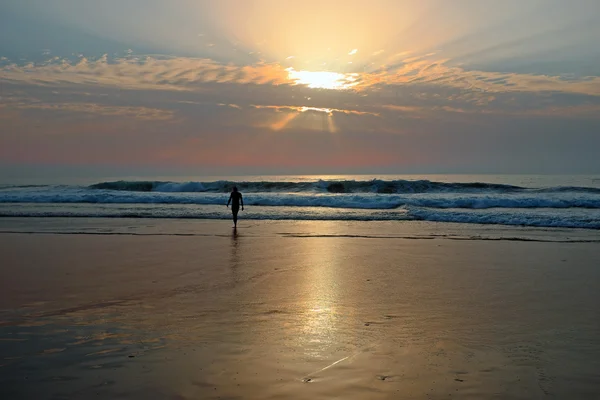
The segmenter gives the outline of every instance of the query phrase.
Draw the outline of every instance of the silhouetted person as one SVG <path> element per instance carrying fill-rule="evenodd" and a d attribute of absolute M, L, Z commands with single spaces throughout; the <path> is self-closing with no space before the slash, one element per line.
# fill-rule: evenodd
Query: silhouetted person
<path fill-rule="evenodd" d="M 242 195 L 238 190 L 236 186 L 234 186 L 230 195 L 229 199 L 227 203 L 227 208 L 231 202 L 232 206 L 232 211 L 234 224 L 234 228 L 238 227 L 237 226 L 237 216 L 239 211 L 240 205 L 241 203 L 241 208 L 243 212 L 244 208 Z"/>

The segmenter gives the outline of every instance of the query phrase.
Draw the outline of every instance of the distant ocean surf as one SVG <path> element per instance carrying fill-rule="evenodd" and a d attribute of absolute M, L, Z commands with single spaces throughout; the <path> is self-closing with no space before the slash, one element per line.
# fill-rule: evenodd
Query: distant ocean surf
<path fill-rule="evenodd" d="M 450 181 L 450 175 L 437 181 L 426 179 L 310 179 L 303 177 L 291 177 L 266 180 L 255 177 L 240 181 L 223 180 L 179 182 L 169 181 L 108 181 L 85 185 L 0 185 L 0 217 L 55 217 L 176 218 L 221 219 L 231 217 L 224 206 L 227 200 L 227 194 L 235 184 L 244 195 L 244 200 L 247 210 L 241 215 L 244 219 L 279 220 L 373 220 L 399 221 L 417 220 L 464 223 L 516 225 L 548 227 L 600 229 L 600 189 L 597 185 L 581 186 L 568 184 L 577 181 L 564 178 L 552 181 L 566 184 L 535 187 L 536 179 L 530 179 L 525 186 L 522 178 L 491 179 L 495 182 L 475 181 Z"/>

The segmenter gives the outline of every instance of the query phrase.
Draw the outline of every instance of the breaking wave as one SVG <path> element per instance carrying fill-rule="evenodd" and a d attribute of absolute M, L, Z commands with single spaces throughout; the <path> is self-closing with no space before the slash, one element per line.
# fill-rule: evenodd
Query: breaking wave
<path fill-rule="evenodd" d="M 580 210 L 576 212 L 556 213 L 550 210 L 524 210 L 514 209 L 466 210 L 411 207 L 395 210 L 368 210 L 303 207 L 290 208 L 278 207 L 252 207 L 243 212 L 243 220 L 289 220 L 302 221 L 317 220 L 340 221 L 420 221 L 523 226 L 542 227 L 600 229 L 600 214 L 595 210 Z M 108 205 L 98 206 L 81 204 L 64 206 L 59 205 L 36 208 L 34 204 L 14 207 L 0 206 L 0 217 L 57 217 L 80 218 L 132 218 L 187 219 L 230 219 L 230 214 L 221 206 L 165 205 Z"/>
<path fill-rule="evenodd" d="M 266 192 L 315 192 L 338 193 L 379 193 L 383 194 L 440 192 L 455 191 L 471 192 L 484 191 L 505 192 L 523 190 L 524 188 L 517 186 L 476 182 L 472 183 L 454 183 L 434 182 L 426 180 L 411 181 L 407 180 L 373 180 L 367 181 L 345 180 L 334 181 L 324 180 L 320 180 L 313 182 L 285 182 L 275 181 L 241 182 L 223 181 L 201 182 L 135 181 L 123 181 L 103 182 L 91 185 L 90 189 L 97 189 L 121 191 L 154 192 L 202 192 L 225 193 L 230 192 L 233 186 L 237 186 L 240 191 L 249 193 Z"/>
<path fill-rule="evenodd" d="M 0 185 L 0 216 L 41 216 L 165 218 L 199 218 L 212 219 L 229 218 L 223 206 L 227 201 L 227 194 L 235 184 L 244 195 L 244 204 L 249 207 L 243 218 L 251 219 L 269 219 L 380 220 L 420 220 L 446 222 L 600 229 L 600 188 L 579 186 L 558 186 L 537 188 L 482 182 L 461 183 L 424 180 L 376 180 L 259 181 L 237 182 L 226 180 L 203 182 L 141 181 L 121 181 L 101 182 L 89 186 L 15 185 Z"/>
<path fill-rule="evenodd" d="M 389 195 L 373 193 L 339 194 L 323 193 L 256 193 L 244 195 L 245 205 L 258 206 L 306 207 L 323 207 L 361 209 L 392 209 L 407 206 L 438 208 L 457 208 L 476 209 L 499 208 L 581 208 L 600 209 L 600 196 L 564 193 L 556 193 L 552 195 L 536 193 L 513 193 L 509 194 L 489 193 L 452 193 Z M 106 190 L 97 191 L 83 190 L 60 190 L 34 191 L 22 191 L 0 192 L 0 203 L 86 203 L 109 204 L 180 204 L 215 205 L 224 204 L 227 200 L 226 195 L 213 193 L 165 192 L 129 192 Z"/>

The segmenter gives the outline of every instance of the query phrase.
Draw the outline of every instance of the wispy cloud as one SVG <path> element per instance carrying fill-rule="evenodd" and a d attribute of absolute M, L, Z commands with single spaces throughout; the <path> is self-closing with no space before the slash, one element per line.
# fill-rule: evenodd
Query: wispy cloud
<path fill-rule="evenodd" d="M 217 105 L 221 106 L 228 107 L 236 109 L 241 109 L 241 107 L 239 105 L 230 103 L 231 104 L 220 103 Z"/>
<path fill-rule="evenodd" d="M 374 86 L 391 85 L 413 85 L 424 84 L 442 87 L 453 87 L 465 90 L 492 93 L 515 92 L 554 92 L 573 93 L 600 96 L 600 77 L 594 76 L 577 79 L 570 79 L 560 76 L 492 72 L 463 69 L 457 66 L 451 66 L 451 59 L 432 60 L 421 60 L 419 56 L 403 60 L 400 64 L 395 67 L 368 74 L 362 74 L 356 89 L 366 89 Z"/>
<path fill-rule="evenodd" d="M 338 132 L 339 129 L 334 119 L 335 115 L 373 116 L 379 117 L 378 113 L 366 111 L 351 110 L 347 109 L 327 108 L 305 106 L 273 105 L 251 105 L 252 108 L 276 111 L 277 115 L 273 118 L 268 118 L 267 122 L 261 121 L 255 126 L 260 127 L 266 127 L 274 131 L 279 131 L 289 127 L 296 121 L 304 116 L 312 114 L 322 116 L 320 123 L 314 124 L 309 123 L 301 125 L 306 129 L 313 130 L 326 130 L 332 133 Z"/>
<path fill-rule="evenodd" d="M 19 101 L 6 102 L 2 105 L 0 105 L 0 109 L 4 109 L 0 114 L 1 116 L 5 111 L 34 110 L 76 113 L 88 114 L 98 116 L 105 116 L 129 118 L 135 118 L 141 120 L 170 120 L 174 118 L 174 111 L 161 109 L 138 106 L 121 106 L 100 104 L 96 103 L 76 102 L 69 103 L 63 102 L 44 102 L 37 100 Z"/>
<path fill-rule="evenodd" d="M 274 85 L 288 83 L 287 73 L 283 67 L 273 64 L 261 64 L 241 66 L 222 64 L 206 59 L 197 59 L 181 57 L 171 58 L 144 57 L 140 58 L 121 58 L 109 62 L 107 55 L 95 60 L 90 60 L 84 57 L 75 62 L 71 62 L 65 59 L 54 59 L 50 62 L 39 64 L 30 63 L 25 65 L 11 64 L 0 68 L 2 74 L 0 81 L 38 85 L 58 85 L 71 84 L 111 86 L 130 89 L 178 90 L 199 90 L 198 85 L 205 83 L 270 84 Z"/>
<path fill-rule="evenodd" d="M 596 119 L 600 119 L 600 104 L 585 104 L 570 106 L 551 106 L 539 108 L 531 108 L 521 109 L 515 108 L 509 109 L 498 107 L 493 108 L 489 107 L 455 107 L 446 105 L 440 106 L 407 106 L 388 104 L 383 104 L 380 108 L 408 117 L 416 119 L 430 118 L 441 113 L 447 113 L 477 115 L 495 115 L 510 116 L 533 117 L 544 117 L 577 118 L 582 117 Z"/>
<path fill-rule="evenodd" d="M 350 115 L 366 115 L 379 116 L 379 114 L 374 112 L 353 110 L 332 108 L 325 108 L 305 106 L 291 106 L 285 105 L 281 106 L 277 105 L 252 105 L 251 107 L 258 109 L 269 109 L 277 111 L 311 112 L 326 113 L 324 114 L 333 115 L 334 113 L 338 113 Z"/>
<path fill-rule="evenodd" d="M 564 77 L 472 71 L 451 65 L 451 60 L 432 60 L 433 54 L 426 54 L 425 58 L 413 61 L 404 57 L 393 67 L 386 67 L 372 72 L 352 73 L 355 85 L 345 90 L 312 89 L 289 76 L 289 70 L 277 64 L 260 64 L 243 66 L 218 63 L 207 59 L 152 57 L 133 57 L 111 60 L 106 56 L 96 60 L 82 59 L 76 62 L 61 60 L 40 64 L 10 64 L 0 67 L 0 81 L 9 82 L 10 91 L 20 91 L 21 103 L 7 101 L 6 95 L 0 110 L 4 121 L 8 118 L 8 103 L 12 110 L 34 109 L 164 121 L 181 117 L 190 120 L 197 118 L 198 113 L 216 106 L 222 110 L 206 117 L 214 126 L 259 124 L 250 110 L 268 109 L 278 112 L 310 115 L 316 113 L 330 115 L 379 116 L 389 126 L 377 125 L 379 130 L 400 131 L 405 128 L 394 123 L 394 118 L 421 120 L 436 119 L 441 115 L 490 115 L 545 117 L 598 118 L 600 107 L 600 76 L 569 80 Z M 40 102 L 35 99 L 36 92 L 43 92 Z M 364 119 L 363 127 L 368 124 L 373 126 L 373 120 Z M 351 130 L 358 127 L 350 125 L 343 128 Z M 263 114 L 269 121 L 275 118 Z"/>
<path fill-rule="evenodd" d="M 36 85 L 59 85 L 70 84 L 111 86 L 120 88 L 183 91 L 202 91 L 202 85 L 214 83 L 248 85 L 293 85 L 298 83 L 298 79 L 291 76 L 289 70 L 279 64 L 260 63 L 252 65 L 242 65 L 224 64 L 208 59 L 152 57 L 123 58 L 109 61 L 106 55 L 96 60 L 82 58 L 75 62 L 56 58 L 41 64 L 9 64 L 0 68 L 0 81 Z M 489 93 L 518 92 L 552 92 L 573 93 L 600 96 L 600 77 L 594 76 L 575 79 L 557 76 L 492 72 L 465 69 L 459 66 L 453 66 L 451 59 L 432 59 L 434 52 L 420 56 L 405 58 L 390 66 L 385 66 L 373 72 L 353 72 L 351 89 L 358 92 L 373 90 L 386 86 L 402 86 L 427 85 L 458 88 L 462 90 Z"/>

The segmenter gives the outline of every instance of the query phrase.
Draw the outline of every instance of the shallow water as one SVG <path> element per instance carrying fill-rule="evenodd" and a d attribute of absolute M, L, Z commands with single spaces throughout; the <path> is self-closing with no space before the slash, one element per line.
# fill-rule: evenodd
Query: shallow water
<path fill-rule="evenodd" d="M 116 181 L 96 181 L 86 184 L 69 183 L 32 185 L 25 182 L 0 185 L 0 218 L 13 217 L 124 218 L 215 219 L 226 219 L 231 216 L 225 206 L 228 193 L 235 184 L 244 192 L 245 210 L 240 217 L 253 220 L 394 221 L 422 221 L 500 225 L 600 229 L 600 179 L 594 176 L 551 176 L 501 175 L 349 176 L 283 176 L 205 177 L 200 181 L 180 178 L 129 179 Z"/>

